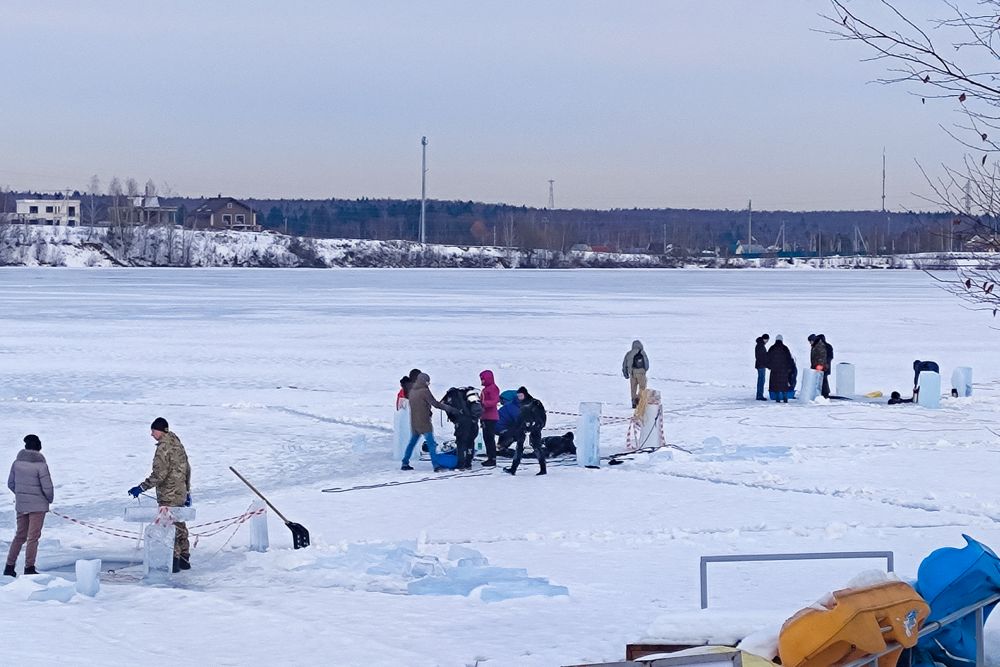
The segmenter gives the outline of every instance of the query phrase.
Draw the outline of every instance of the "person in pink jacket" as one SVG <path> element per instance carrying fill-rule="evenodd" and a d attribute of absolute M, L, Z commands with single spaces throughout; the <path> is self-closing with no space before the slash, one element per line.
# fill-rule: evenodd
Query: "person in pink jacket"
<path fill-rule="evenodd" d="M 500 391 L 494 380 L 493 371 L 485 370 L 480 373 L 480 377 L 483 388 L 481 395 L 481 402 L 483 410 L 481 419 L 483 438 L 486 449 L 487 459 L 481 464 L 485 467 L 492 467 L 496 465 L 496 425 L 499 418 L 498 407 L 500 395 Z"/>

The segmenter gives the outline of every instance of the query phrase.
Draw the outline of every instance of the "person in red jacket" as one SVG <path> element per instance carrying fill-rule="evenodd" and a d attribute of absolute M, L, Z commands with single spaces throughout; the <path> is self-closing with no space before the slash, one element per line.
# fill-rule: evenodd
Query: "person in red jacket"
<path fill-rule="evenodd" d="M 483 410 L 481 419 L 483 438 L 488 458 L 481 464 L 485 467 L 492 467 L 496 465 L 496 426 L 499 419 L 498 406 L 500 398 L 500 391 L 494 380 L 494 376 L 492 370 L 485 370 L 480 373 L 480 377 L 483 388 L 481 396 L 481 403 Z"/>

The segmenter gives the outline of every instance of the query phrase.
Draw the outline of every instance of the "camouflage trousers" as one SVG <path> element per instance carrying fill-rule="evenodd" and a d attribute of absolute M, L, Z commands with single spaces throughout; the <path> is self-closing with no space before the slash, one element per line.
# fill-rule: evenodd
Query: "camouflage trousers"
<path fill-rule="evenodd" d="M 182 556 L 189 556 L 190 552 L 189 537 L 189 532 L 185 522 L 181 522 L 174 523 L 175 531 L 174 556 L 176 558 Z"/>

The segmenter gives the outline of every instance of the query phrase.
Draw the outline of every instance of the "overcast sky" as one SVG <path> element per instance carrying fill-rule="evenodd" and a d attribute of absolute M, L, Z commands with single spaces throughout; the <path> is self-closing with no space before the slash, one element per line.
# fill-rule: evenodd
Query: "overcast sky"
<path fill-rule="evenodd" d="M 420 197 L 420 136 L 428 136 L 428 197 L 545 206 L 552 178 L 557 207 L 666 207 L 743 208 L 751 197 L 755 209 L 879 209 L 882 149 L 888 151 L 887 207 L 930 208 L 913 194 L 929 193 L 916 162 L 931 168 L 960 161 L 963 150 L 938 127 L 954 119 L 948 103 L 922 105 L 902 88 L 867 83 L 882 73 L 881 65 L 859 62 L 865 51 L 815 32 L 829 6 L 825 0 L 421 0 L 336 2 L 331 0 L 138 2 L 5 0 L 0 45 L 5 84 L 0 119 L 0 184 L 20 189 L 84 188 L 91 174 L 167 183 L 180 194 L 293 197 Z M 908 0 L 907 6 L 940 6 L 931 0 Z"/>

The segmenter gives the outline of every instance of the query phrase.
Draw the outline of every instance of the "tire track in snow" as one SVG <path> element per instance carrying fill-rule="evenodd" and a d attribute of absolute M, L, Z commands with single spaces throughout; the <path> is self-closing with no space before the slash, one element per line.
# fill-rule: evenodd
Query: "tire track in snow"
<path fill-rule="evenodd" d="M 758 482 L 748 482 L 688 473 L 659 471 L 652 473 L 678 478 L 739 487 L 827 497 L 869 501 L 905 509 L 910 509 L 928 512 L 947 512 L 979 519 L 984 519 L 994 523 L 1000 523 L 1000 517 L 984 512 L 977 512 L 951 506 L 942 506 L 916 501 L 906 501 L 884 497 L 877 497 L 866 492 L 849 489 L 837 489 L 830 492 L 824 491 L 818 488 L 809 489 L 805 488 L 785 487 Z"/>
<path fill-rule="evenodd" d="M 489 544 L 513 542 L 548 542 L 587 541 L 614 542 L 629 540 L 631 544 L 647 542 L 679 540 L 699 537 L 740 533 L 752 534 L 785 533 L 806 534 L 830 532 L 830 524 L 815 526 L 790 525 L 772 526 L 762 525 L 697 529 L 687 528 L 668 528 L 630 531 L 610 530 L 577 531 L 573 532 L 557 531 L 541 534 L 535 533 L 462 538 L 457 539 L 429 538 L 425 541 L 429 544 L 441 545 L 464 544 Z M 967 527 L 967 523 L 953 522 L 923 524 L 917 523 L 844 524 L 853 529 L 890 530 L 906 530 Z"/>

